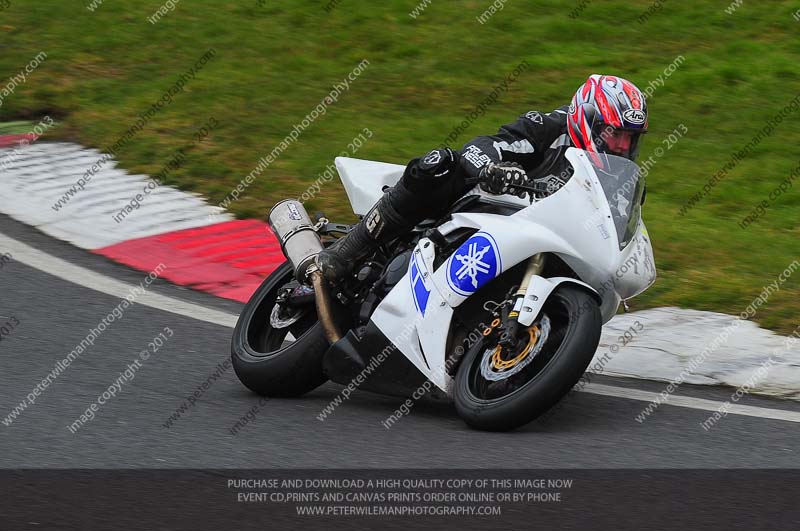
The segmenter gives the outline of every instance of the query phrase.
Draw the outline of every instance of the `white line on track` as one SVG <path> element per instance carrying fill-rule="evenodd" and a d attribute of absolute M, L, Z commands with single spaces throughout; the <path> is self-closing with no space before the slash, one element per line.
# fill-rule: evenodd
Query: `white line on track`
<path fill-rule="evenodd" d="M 0 233 L 0 250 L 11 252 L 15 260 L 36 269 L 74 284 L 115 297 L 123 298 L 134 286 L 114 279 L 50 255 Z M 148 292 L 136 298 L 136 303 L 164 311 L 231 328 L 235 325 L 238 316 L 156 293 Z M 582 392 L 646 402 L 656 401 L 660 394 L 636 389 L 589 383 L 583 388 Z M 800 423 L 800 412 L 734 404 L 729 407 L 728 412 L 732 414 Z M 707 411 L 717 411 L 724 402 L 684 396 L 672 395 L 664 405 L 682 407 Z"/>
<path fill-rule="evenodd" d="M 13 255 L 14 260 L 69 282 L 115 297 L 124 298 L 135 285 L 122 282 L 80 266 L 75 265 L 34 248 L 0 233 L 0 249 Z M 236 315 L 195 304 L 171 297 L 149 291 L 136 297 L 135 304 L 146 306 L 172 313 L 223 326 L 234 328 L 237 319 Z"/>
<path fill-rule="evenodd" d="M 656 402 L 661 394 L 637 389 L 627 388 L 589 383 L 582 390 L 589 393 L 647 402 Z M 728 413 L 747 416 L 779 420 L 798 423 L 800 419 L 800 412 L 734 404 L 728 404 L 727 409 Z M 708 411 L 717 411 L 723 406 L 724 402 L 685 396 L 671 395 L 667 401 L 660 405 L 669 405 Z"/>

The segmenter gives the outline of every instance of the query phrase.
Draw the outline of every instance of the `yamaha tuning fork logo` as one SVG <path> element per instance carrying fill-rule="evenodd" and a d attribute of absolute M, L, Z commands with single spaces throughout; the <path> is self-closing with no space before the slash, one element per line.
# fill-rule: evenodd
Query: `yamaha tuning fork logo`
<path fill-rule="evenodd" d="M 447 280 L 451 289 L 462 296 L 468 296 L 474 293 L 484 285 L 499 275 L 502 270 L 501 259 L 496 241 L 490 234 L 483 232 L 478 232 L 461 245 L 449 259 Z"/>

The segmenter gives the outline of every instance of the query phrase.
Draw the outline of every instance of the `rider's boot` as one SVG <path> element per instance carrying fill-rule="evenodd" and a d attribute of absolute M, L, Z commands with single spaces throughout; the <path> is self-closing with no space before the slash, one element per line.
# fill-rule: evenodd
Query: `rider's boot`
<path fill-rule="evenodd" d="M 352 230 L 318 255 L 317 264 L 326 280 L 334 284 L 349 274 L 381 245 L 394 239 L 411 229 L 415 224 L 424 219 L 424 215 L 413 207 L 413 196 L 401 183 L 385 193 L 377 203 Z"/>
<path fill-rule="evenodd" d="M 400 181 L 386 192 L 368 214 L 344 237 L 318 255 L 317 263 L 324 277 L 334 284 L 349 274 L 379 246 L 392 240 L 408 231 L 428 216 L 440 211 L 451 194 L 447 192 L 447 185 L 458 185 L 460 181 L 455 180 L 459 166 L 459 155 L 449 148 L 433 150 L 425 156 L 414 159 L 408 164 Z"/>

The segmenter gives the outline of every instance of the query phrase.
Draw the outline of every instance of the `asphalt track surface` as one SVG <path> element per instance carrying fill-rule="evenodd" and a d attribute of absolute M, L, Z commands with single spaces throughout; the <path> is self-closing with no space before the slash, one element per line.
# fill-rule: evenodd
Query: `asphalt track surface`
<path fill-rule="evenodd" d="M 167 428 L 162 424 L 229 356 L 231 328 L 141 305 L 133 305 L 10 426 L 0 425 L 0 468 L 576 468 L 797 468 L 800 423 L 730 414 L 707 432 L 700 425 L 712 412 L 664 404 L 643 424 L 633 420 L 647 402 L 582 392 L 574 394 L 546 424 L 534 423 L 512 433 L 499 434 L 475 432 L 462 423 L 449 403 L 422 402 L 414 406 L 411 413 L 388 430 L 381 424 L 403 400 L 358 391 L 323 422 L 316 417 L 343 388 L 331 382 L 300 399 L 273 399 L 263 404 L 239 383 L 231 367 L 222 374 L 189 411 Z M 62 279 L 11 259 L 0 271 L 0 322 L 14 316 L 20 323 L 0 344 L 0 418 L 5 418 L 12 408 L 119 303 L 120 299 Z M 146 275 L 48 237 L 5 216 L 0 216 L 0 233 L 56 257 L 125 283 L 137 286 Z M 101 407 L 95 418 L 73 434 L 67 428 L 118 376 L 165 326 L 175 332 L 171 339 L 143 365 L 121 393 Z M 241 305 L 157 280 L 149 291 L 236 315 Z M 731 396 L 732 389 L 682 385 L 676 395 L 724 402 Z M 595 383 L 654 392 L 664 389 L 663 383 L 597 376 Z M 797 403 L 745 396 L 740 404 L 800 413 Z M 234 435 L 228 430 L 253 407 L 260 408 L 254 419 Z"/>

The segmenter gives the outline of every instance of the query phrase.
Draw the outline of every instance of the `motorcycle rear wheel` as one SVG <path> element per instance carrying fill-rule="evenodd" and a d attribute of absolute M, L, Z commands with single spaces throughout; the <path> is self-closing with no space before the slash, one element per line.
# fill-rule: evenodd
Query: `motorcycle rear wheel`
<path fill-rule="evenodd" d="M 306 314 L 286 328 L 274 328 L 269 322 L 280 288 L 293 280 L 293 268 L 287 261 L 266 278 L 245 306 L 234 329 L 231 346 L 231 360 L 238 378 L 249 389 L 260 395 L 274 397 L 295 397 L 300 396 L 318 387 L 327 381 L 322 365 L 322 359 L 329 345 L 321 325 L 317 318 L 316 308 L 311 304 Z M 294 341 L 286 341 L 290 332 L 294 337 Z"/>
<path fill-rule="evenodd" d="M 460 417 L 472 428 L 490 431 L 509 431 L 529 423 L 555 405 L 578 381 L 592 360 L 600 338 L 602 319 L 597 302 L 585 289 L 564 283 L 552 293 L 541 311 L 550 319 L 550 332 L 541 350 L 526 367 L 506 380 L 490 381 L 481 373 L 481 364 L 487 351 L 497 348 L 497 334 L 491 334 L 478 341 L 465 355 L 457 371 L 454 389 L 455 406 Z"/>

